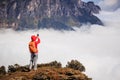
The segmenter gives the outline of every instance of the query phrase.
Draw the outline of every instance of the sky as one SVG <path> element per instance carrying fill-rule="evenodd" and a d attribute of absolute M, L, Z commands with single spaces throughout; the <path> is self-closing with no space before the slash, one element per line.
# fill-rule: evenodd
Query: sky
<path fill-rule="evenodd" d="M 106 6 L 100 13 L 100 14 L 95 15 L 97 16 L 102 20 L 105 25 L 106 26 L 94 25 L 84 25 L 80 28 L 74 28 L 76 29 L 75 33 L 74 31 L 63 31 L 65 32 L 55 31 L 51 29 L 49 30 L 43 29 L 45 30 L 31 31 L 25 31 L 17 32 L 10 29 L 5 29 L 7 30 L 1 29 L 0 32 L 0 39 L 1 37 L 0 44 L 0 66 L 4 65 L 6 66 L 11 65 L 17 63 L 21 65 L 25 65 L 29 64 L 30 60 L 30 54 L 28 48 L 28 44 L 30 40 L 31 35 L 39 33 L 41 41 L 41 44 L 38 46 L 39 50 L 39 56 L 38 63 L 47 63 L 56 60 L 59 62 L 61 62 L 64 67 L 67 63 L 67 62 L 73 60 L 71 59 L 75 59 L 79 61 L 85 66 L 86 70 L 85 74 L 89 77 L 93 78 L 93 80 L 120 80 L 120 32 L 120 8 L 118 7 L 115 9 L 113 6 L 110 11 L 109 9 L 110 8 Z M 105 1 L 101 2 L 97 4 L 101 5 L 105 4 Z M 109 0 L 114 2 L 116 0 Z M 116 5 L 120 5 L 117 2 Z M 111 6 L 113 5 L 112 3 Z"/>

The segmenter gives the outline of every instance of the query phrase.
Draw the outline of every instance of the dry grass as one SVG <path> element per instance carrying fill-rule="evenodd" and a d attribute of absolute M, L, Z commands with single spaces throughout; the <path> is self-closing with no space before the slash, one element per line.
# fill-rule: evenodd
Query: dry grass
<path fill-rule="evenodd" d="M 7 74 L 1 77 L 0 80 L 34 80 L 32 79 L 37 77 L 36 76 L 38 77 L 40 75 L 44 77 L 48 77 L 53 80 L 62 80 L 62 79 L 66 80 L 66 79 L 75 77 L 79 79 L 77 80 L 88 80 L 87 77 L 88 76 L 84 76 L 86 75 L 82 73 L 78 70 L 74 70 L 70 68 L 62 68 L 48 67 L 39 67 L 36 71 L 32 70 L 28 72 L 21 72 L 19 71 L 12 73 Z"/>

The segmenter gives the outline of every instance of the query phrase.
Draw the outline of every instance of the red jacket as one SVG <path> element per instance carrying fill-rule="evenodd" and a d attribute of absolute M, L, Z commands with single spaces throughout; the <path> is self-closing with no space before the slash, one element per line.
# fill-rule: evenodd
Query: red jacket
<path fill-rule="evenodd" d="M 29 49 L 31 53 L 38 53 L 38 45 L 40 42 L 40 38 L 34 35 L 32 36 L 31 37 L 31 41 L 29 43 Z"/>
<path fill-rule="evenodd" d="M 40 42 L 40 38 L 38 37 L 36 37 L 35 46 L 38 50 L 38 45 Z"/>

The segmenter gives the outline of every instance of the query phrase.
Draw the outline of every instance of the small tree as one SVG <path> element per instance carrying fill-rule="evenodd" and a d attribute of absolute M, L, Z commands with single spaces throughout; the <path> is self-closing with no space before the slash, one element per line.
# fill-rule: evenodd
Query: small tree
<path fill-rule="evenodd" d="M 0 75 L 2 75 L 6 74 L 6 71 L 5 66 L 1 66 L 0 69 Z"/>
<path fill-rule="evenodd" d="M 82 72 L 85 72 L 85 68 L 79 61 L 75 60 L 71 60 L 71 62 L 68 62 L 66 66 L 67 68 L 71 68 L 75 70 L 78 70 Z"/>

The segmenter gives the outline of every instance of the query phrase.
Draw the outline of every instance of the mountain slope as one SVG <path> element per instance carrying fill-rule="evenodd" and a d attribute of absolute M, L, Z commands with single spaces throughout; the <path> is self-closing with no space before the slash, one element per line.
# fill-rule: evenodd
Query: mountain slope
<path fill-rule="evenodd" d="M 12 73 L 1 77 L 0 80 L 92 80 L 89 78 L 84 74 L 77 70 L 75 70 L 68 68 L 62 68 L 48 67 L 41 67 L 40 69 L 39 67 L 37 71 L 32 71 L 34 70 L 27 72 L 18 72 L 20 71 Z"/>
<path fill-rule="evenodd" d="M 1 0 L 0 7 L 0 27 L 3 28 L 12 28 L 16 30 L 34 29 L 52 28 L 60 30 L 74 30 L 72 26 L 80 26 L 85 23 L 87 23 L 103 25 L 103 24 L 100 19 L 93 15 L 93 13 L 98 14 L 100 10 L 101 10 L 99 6 L 94 4 L 94 2 L 90 2 L 92 1 L 86 3 L 80 0 Z"/>
<path fill-rule="evenodd" d="M 17 64 L 16 63 L 13 67 L 13 65 L 9 65 L 8 68 L 8 72 L 5 71 L 5 67 L 4 66 L 0 67 L 0 80 L 92 80 L 92 78 L 88 78 L 88 76 L 87 76 L 83 73 L 81 72 L 85 71 L 85 67 L 79 62 L 76 60 L 70 60 L 72 61 L 67 63 L 69 64 L 65 65 L 67 66 L 63 68 L 60 62 L 55 61 L 48 63 L 44 64 L 46 63 L 42 64 L 38 64 L 38 69 L 36 71 L 32 70 L 30 70 L 29 71 L 28 66 L 20 66 Z"/>

